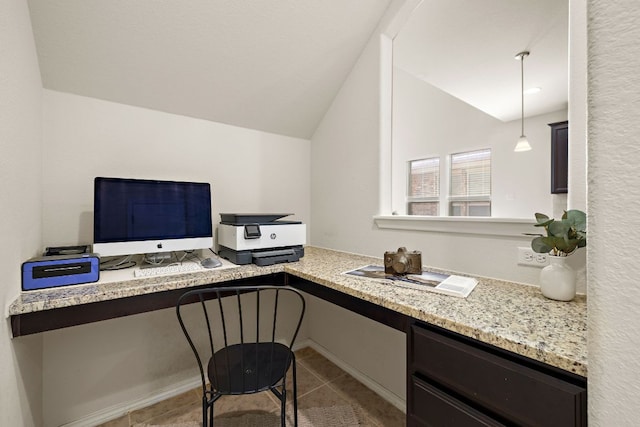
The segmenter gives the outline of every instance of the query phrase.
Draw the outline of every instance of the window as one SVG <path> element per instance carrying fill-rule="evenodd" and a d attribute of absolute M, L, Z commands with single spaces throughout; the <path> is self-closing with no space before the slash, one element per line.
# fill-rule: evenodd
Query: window
<path fill-rule="evenodd" d="M 450 192 L 449 197 L 449 216 L 491 216 L 491 149 L 484 149 L 475 151 L 453 154 L 451 156 Z"/>
<path fill-rule="evenodd" d="M 409 215 L 422 215 L 435 216 L 439 215 L 440 177 L 439 157 L 415 160 L 409 162 L 409 173 L 408 200 L 407 211 Z"/>

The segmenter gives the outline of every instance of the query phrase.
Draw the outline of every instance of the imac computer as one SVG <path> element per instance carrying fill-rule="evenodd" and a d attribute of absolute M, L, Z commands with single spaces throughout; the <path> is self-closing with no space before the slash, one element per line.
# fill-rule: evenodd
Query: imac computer
<path fill-rule="evenodd" d="M 94 240 L 93 251 L 103 257 L 203 249 L 211 248 L 213 243 L 210 184 L 203 183 L 114 178 L 96 177 L 94 183 Z"/>

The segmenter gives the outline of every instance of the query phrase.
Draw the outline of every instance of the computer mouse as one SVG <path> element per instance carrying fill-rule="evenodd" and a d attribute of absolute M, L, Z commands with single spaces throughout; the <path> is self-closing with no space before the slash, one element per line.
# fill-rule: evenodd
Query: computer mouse
<path fill-rule="evenodd" d="M 202 268 L 203 267 L 208 269 L 210 268 L 214 268 L 218 267 L 222 265 L 222 263 L 219 259 L 213 258 L 206 258 L 201 261 Z"/>

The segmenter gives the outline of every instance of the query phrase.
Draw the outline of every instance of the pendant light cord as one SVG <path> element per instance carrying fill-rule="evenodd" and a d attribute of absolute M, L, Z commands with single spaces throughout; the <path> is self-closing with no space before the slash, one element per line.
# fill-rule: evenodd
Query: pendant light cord
<path fill-rule="evenodd" d="M 521 137 L 525 136 L 524 135 L 524 58 L 529 55 L 529 51 L 522 51 L 515 56 L 520 60 L 521 64 Z"/>
<path fill-rule="evenodd" d="M 523 52 L 520 57 L 521 67 L 521 136 L 524 136 L 524 64 L 524 56 L 525 56 L 524 52 Z"/>
<path fill-rule="evenodd" d="M 520 101 L 521 99 L 520 108 L 521 113 L 520 115 L 522 130 L 519 135 L 524 135 L 524 52 L 520 57 Z"/>

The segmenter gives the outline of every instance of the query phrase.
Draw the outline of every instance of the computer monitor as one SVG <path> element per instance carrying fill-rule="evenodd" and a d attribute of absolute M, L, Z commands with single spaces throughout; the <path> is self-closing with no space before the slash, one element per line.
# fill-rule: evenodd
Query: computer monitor
<path fill-rule="evenodd" d="M 211 248 L 213 243 L 210 184 L 204 183 L 115 178 L 96 177 L 94 183 L 94 240 L 93 251 L 101 256 L 114 256 L 190 250 Z"/>

